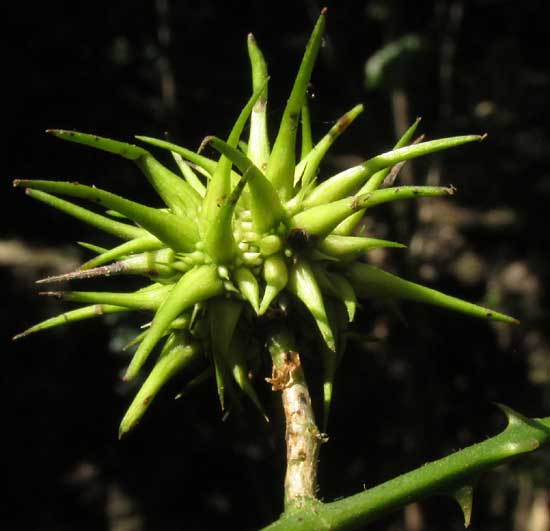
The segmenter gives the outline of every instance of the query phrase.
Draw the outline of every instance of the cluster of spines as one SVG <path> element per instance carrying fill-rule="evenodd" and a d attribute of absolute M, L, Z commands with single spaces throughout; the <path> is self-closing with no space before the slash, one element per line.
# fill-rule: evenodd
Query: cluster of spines
<path fill-rule="evenodd" d="M 512 323 L 514 319 L 402 279 L 361 261 L 366 251 L 379 247 L 404 247 L 400 244 L 353 234 L 366 209 L 394 200 L 454 194 L 454 187 L 412 186 L 383 186 L 406 160 L 484 139 L 477 134 L 422 142 L 414 139 L 419 119 L 409 128 L 391 151 L 371 158 L 318 184 L 317 171 L 329 147 L 364 109 L 360 104 L 341 117 L 319 142 L 313 145 L 306 94 L 315 60 L 319 50 L 325 22 L 324 10 L 314 28 L 271 149 L 267 134 L 266 115 L 268 75 L 265 61 L 252 36 L 247 39 L 252 69 L 253 93 L 238 117 L 226 141 L 210 135 L 197 153 L 167 141 L 138 135 L 139 140 L 171 152 L 182 176 L 171 171 L 147 150 L 139 146 L 74 131 L 49 130 L 56 137 L 101 149 L 135 162 L 166 205 L 161 209 L 149 207 L 97 188 L 73 182 L 18 180 L 13 184 L 25 187 L 28 195 L 124 241 L 112 249 L 82 244 L 98 254 L 75 272 L 43 280 L 51 282 L 104 275 L 135 274 L 148 276 L 154 283 L 132 293 L 78 292 L 44 292 L 85 306 L 42 322 L 16 337 L 62 324 L 103 314 L 136 309 L 154 310 L 155 316 L 135 342 L 138 346 L 124 378 L 134 379 L 161 338 L 167 338 L 158 359 L 121 424 L 123 434 L 137 422 L 164 382 L 199 356 L 206 344 L 222 406 L 228 389 L 228 375 L 261 408 L 249 379 L 242 328 L 248 320 L 245 301 L 255 315 L 264 315 L 285 290 L 305 306 L 314 319 L 321 337 L 325 374 L 324 396 L 326 417 L 332 394 L 332 384 L 341 342 L 335 322 L 340 303 L 349 322 L 354 318 L 358 297 L 412 300 L 441 306 L 479 317 Z M 107 210 L 103 215 L 57 196 L 88 200 Z M 201 150 L 207 145 L 221 154 L 217 161 L 206 157 Z M 247 121 L 251 124 L 248 143 L 240 141 Z M 301 151 L 296 164 L 297 130 L 301 129 Z"/>

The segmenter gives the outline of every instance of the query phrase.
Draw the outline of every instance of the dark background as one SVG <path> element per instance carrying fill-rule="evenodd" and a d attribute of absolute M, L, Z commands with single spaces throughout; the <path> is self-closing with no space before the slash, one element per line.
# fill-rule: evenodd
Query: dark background
<path fill-rule="evenodd" d="M 46 127 L 71 128 L 129 141 L 134 133 L 161 137 L 165 131 L 178 143 L 195 149 L 206 134 L 226 135 L 250 91 L 245 35 L 253 31 L 270 64 L 270 119 L 277 124 L 309 33 L 322 5 L 312 0 L 285 7 L 280 2 L 134 1 L 114 2 L 67 2 L 11 3 L 2 11 L 11 37 L 3 47 L 4 181 L 0 262 L 5 293 L 2 313 L 4 417 L 3 483 L 7 490 L 1 505 L 3 527 L 20 530 L 190 531 L 226 527 L 253 531 L 274 520 L 282 509 L 283 431 L 275 397 L 259 382 L 272 423 L 266 425 L 252 407 L 222 423 L 212 384 L 176 402 L 177 382 L 162 393 L 141 425 L 123 441 L 116 440 L 117 425 L 135 390 L 121 383 L 120 376 L 129 359 L 117 351 L 140 322 L 116 318 L 77 324 L 10 343 L 11 335 L 64 309 L 58 302 L 37 298 L 34 279 L 71 268 L 88 256 L 71 241 L 99 241 L 94 230 L 27 198 L 9 185 L 12 178 L 73 179 L 102 186 L 137 200 L 156 201 L 139 174 L 129 162 L 45 136 Z M 490 324 L 412 304 L 400 306 L 406 322 L 385 308 L 366 305 L 356 328 L 379 341 L 351 341 L 337 379 L 328 442 L 321 451 L 320 494 L 326 501 L 348 495 L 496 433 L 505 423 L 493 402 L 503 402 L 529 416 L 550 415 L 550 372 L 548 267 L 550 176 L 547 33 L 543 0 L 394 2 L 364 1 L 330 2 L 325 42 L 313 78 L 310 94 L 314 133 L 318 139 L 344 111 L 363 101 L 367 110 L 331 150 L 324 172 L 333 172 L 391 147 L 398 132 L 419 115 L 428 138 L 487 131 L 488 140 L 409 165 L 403 181 L 454 184 L 459 192 L 451 199 L 377 210 L 366 224 L 373 234 L 406 242 L 409 250 L 374 254 L 371 260 L 413 279 L 512 314 L 523 322 L 517 328 Z M 480 478 L 471 529 L 543 531 L 549 520 L 550 454 L 544 451 Z M 461 530 L 461 516 L 453 501 L 438 497 L 389 516 L 369 530 Z M 385 62 L 380 77 L 365 79 L 365 61 L 392 42 L 395 57 Z M 311 368 L 312 389 L 318 383 Z"/>

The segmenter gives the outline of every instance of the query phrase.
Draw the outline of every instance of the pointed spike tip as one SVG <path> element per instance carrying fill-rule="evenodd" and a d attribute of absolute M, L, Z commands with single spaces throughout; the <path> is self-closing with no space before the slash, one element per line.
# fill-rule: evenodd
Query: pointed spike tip
<path fill-rule="evenodd" d="M 65 136 L 69 136 L 70 137 L 75 136 L 76 132 L 76 131 L 60 129 L 50 128 L 49 128 L 45 130 L 46 133 L 56 137 L 61 138 Z"/>
<path fill-rule="evenodd" d="M 215 138 L 214 135 L 207 135 L 202 141 L 197 151 L 197 154 L 199 154 L 205 149 L 207 145 L 211 143 L 212 139 Z"/>
<path fill-rule="evenodd" d="M 35 283 L 40 284 L 52 283 L 84 279 L 88 279 L 101 276 L 108 277 L 115 274 L 124 272 L 127 268 L 123 262 L 115 262 L 105 266 L 87 269 L 80 269 L 59 275 L 56 275 L 36 280 Z"/>
<path fill-rule="evenodd" d="M 43 292 L 39 292 L 38 295 L 41 296 L 50 296 L 59 299 L 63 299 L 64 295 L 65 297 L 65 292 L 63 291 L 45 291 Z"/>
<path fill-rule="evenodd" d="M 507 315 L 496 312 L 491 311 L 487 311 L 486 316 L 489 320 L 496 322 L 500 322 L 513 325 L 518 325 L 522 323 L 515 318 Z"/>
<path fill-rule="evenodd" d="M 120 441 L 128 432 L 127 428 L 126 430 L 122 425 L 119 427 L 118 434 L 118 440 Z"/>

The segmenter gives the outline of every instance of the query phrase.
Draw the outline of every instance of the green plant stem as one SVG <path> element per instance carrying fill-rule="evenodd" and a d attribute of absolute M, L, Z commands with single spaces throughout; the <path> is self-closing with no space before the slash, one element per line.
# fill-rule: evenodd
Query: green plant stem
<path fill-rule="evenodd" d="M 455 495 L 461 488 L 471 486 L 482 473 L 520 455 L 534 451 L 541 446 L 550 442 L 550 416 L 543 419 L 531 419 L 523 417 L 503 405 L 502 408 L 508 416 L 508 426 L 498 435 L 433 462 L 358 494 L 326 504 L 313 500 L 300 511 L 285 512 L 280 519 L 263 529 L 266 531 L 348 531 L 362 529 L 367 524 L 410 503 L 435 495 Z M 470 500 L 463 510 L 471 510 Z"/>
<path fill-rule="evenodd" d="M 273 371 L 272 378 L 267 379 L 274 391 L 281 391 L 282 401 L 286 424 L 285 436 L 287 465 L 284 488 L 285 492 L 284 499 L 285 513 L 290 513 L 318 502 L 316 497 L 317 489 L 317 470 L 319 450 L 323 439 L 316 425 L 309 392 L 302 368 L 299 355 L 295 348 L 293 339 L 289 332 L 285 330 L 272 335 L 269 342 L 269 348 L 273 363 Z"/>

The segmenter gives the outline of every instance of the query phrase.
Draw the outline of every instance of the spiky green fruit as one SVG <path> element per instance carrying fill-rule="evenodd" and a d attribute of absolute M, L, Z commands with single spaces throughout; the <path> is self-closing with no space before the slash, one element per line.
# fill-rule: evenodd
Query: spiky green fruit
<path fill-rule="evenodd" d="M 422 142 L 413 141 L 418 119 L 391 150 L 318 183 L 317 176 L 321 161 L 334 141 L 364 109 L 360 104 L 345 114 L 315 146 L 312 140 L 306 91 L 322 39 L 326 13 L 324 9 L 310 38 L 272 148 L 267 133 L 267 65 L 253 36 L 247 37 L 254 92 L 239 115 L 226 142 L 210 135 L 197 152 L 163 140 L 138 135 L 137 139 L 172 153 L 181 176 L 164 166 L 146 148 L 75 131 L 48 130 L 53 136 L 106 151 L 135 162 L 166 205 L 162 209 L 146 206 L 98 188 L 73 182 L 18 180 L 13 185 L 25 188 L 28 195 L 122 240 L 107 250 L 87 243 L 82 246 L 98 253 L 77 271 L 42 280 L 46 283 L 119 274 L 141 275 L 150 282 L 134 293 L 53 291 L 45 293 L 86 305 L 35 325 L 15 338 L 68 322 L 87 319 L 106 313 L 139 310 L 154 312 L 149 325 L 132 343 L 138 346 L 125 376 L 128 380 L 143 372 L 149 373 L 123 421 L 121 435 L 133 427 L 161 387 L 180 370 L 196 364 L 201 377 L 214 375 L 222 408 L 239 388 L 262 410 L 250 379 L 261 353 L 249 341 L 269 327 L 270 319 L 283 317 L 283 325 L 291 328 L 310 327 L 322 343 L 320 360 L 325 362 L 324 403 L 327 412 L 332 394 L 332 379 L 345 342 L 341 324 L 353 321 L 359 298 L 406 299 L 434 305 L 486 319 L 514 323 L 512 318 L 407 281 L 365 264 L 365 254 L 376 247 L 405 247 L 399 243 L 352 234 L 365 209 L 391 201 L 453 194 L 454 187 L 402 186 L 383 188 L 384 178 L 407 160 L 482 139 L 478 134 Z M 103 213 L 91 210 L 57 196 L 71 197 L 97 204 Z M 293 316 L 300 306 L 312 315 L 311 323 Z M 205 146 L 221 155 L 217 161 L 198 152 Z M 149 359 L 161 340 L 169 336 L 155 362 Z M 247 120 L 250 131 L 245 150 L 240 149 Z M 301 127 L 301 146 L 297 147 L 297 128 Z M 257 318 L 269 324 L 258 328 Z"/>

